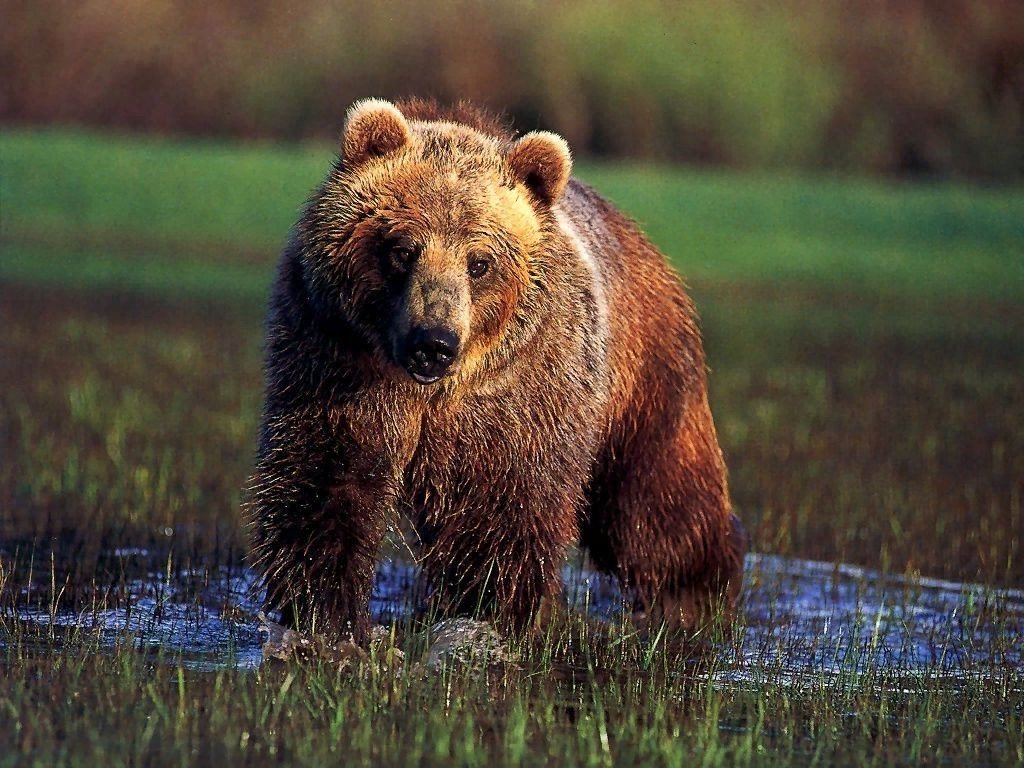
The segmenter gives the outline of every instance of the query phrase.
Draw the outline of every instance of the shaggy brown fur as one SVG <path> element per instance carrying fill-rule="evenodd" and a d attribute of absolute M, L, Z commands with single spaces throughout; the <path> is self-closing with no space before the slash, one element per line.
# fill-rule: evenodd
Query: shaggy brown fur
<path fill-rule="evenodd" d="M 742 530 L 730 511 L 724 465 L 708 405 L 703 351 L 692 305 L 665 260 L 632 224 L 591 190 L 570 178 L 571 160 L 564 140 L 543 131 L 516 138 L 499 122 L 462 104 L 450 112 L 426 101 L 401 105 L 369 99 L 353 106 L 346 121 L 340 158 L 300 219 L 280 266 L 268 320 L 265 413 L 250 501 L 255 563 L 264 575 L 270 604 L 282 609 L 286 622 L 365 637 L 374 568 L 383 534 L 401 513 L 411 520 L 420 539 L 420 557 L 441 605 L 450 612 L 481 611 L 518 629 L 528 625 L 544 599 L 557 594 L 567 547 L 581 541 L 601 569 L 617 576 L 647 612 L 690 627 L 704 620 L 717 600 L 731 605 L 739 588 L 745 543 Z"/>

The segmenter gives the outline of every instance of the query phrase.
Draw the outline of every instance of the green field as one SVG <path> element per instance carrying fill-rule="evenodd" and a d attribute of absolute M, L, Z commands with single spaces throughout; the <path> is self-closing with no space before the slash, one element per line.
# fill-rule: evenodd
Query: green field
<path fill-rule="evenodd" d="M 993 660 L 952 679 L 870 668 L 793 687 L 769 668 L 747 685 L 721 685 L 705 669 L 729 643 L 650 645 L 623 627 L 601 628 L 574 617 L 524 647 L 516 669 L 350 677 L 324 665 L 203 670 L 130 634 L 114 645 L 53 620 L 64 609 L 95 614 L 141 600 L 128 584 L 155 572 L 154 595 L 186 570 L 194 581 L 177 585 L 203 610 L 203 575 L 240 566 L 246 545 L 238 515 L 239 491 L 251 466 L 259 405 L 262 311 L 273 264 L 302 203 L 330 163 L 332 148 L 171 142 L 58 132 L 0 132 L 0 570 L 0 745 L 0 764 L 301 763 L 514 765 L 703 764 L 1020 764 L 1024 759 L 1024 684 L 1020 665 Z M 758 552 L 862 565 L 889 573 L 1024 589 L 1024 190 L 769 176 L 604 165 L 580 167 L 579 174 L 636 218 L 686 277 L 701 313 L 710 364 L 713 408 L 730 469 L 733 498 Z M 986 614 L 985 606 L 958 620 L 965 633 Z M 24 619 L 31 606 L 51 616 L 49 623 Z M 146 553 L 138 558 L 114 554 L 125 547 Z"/>
<path fill-rule="evenodd" d="M 607 166 L 578 168 L 578 174 L 632 214 L 694 283 L 780 284 L 861 292 L 882 298 L 979 299 L 1019 302 L 1024 293 L 1024 191 L 943 185 L 921 186 L 804 178 Z M 36 281 L 58 272 L 61 280 L 140 285 L 169 282 L 197 292 L 208 270 L 224 270 L 206 283 L 218 297 L 225 292 L 219 280 L 253 274 L 250 269 L 231 274 L 229 267 L 261 265 L 280 247 L 303 202 L 330 165 L 334 148 L 328 146 L 278 147 L 108 139 L 102 136 L 61 133 L 8 133 L 0 137 L 4 179 L 2 194 L 6 276 Z M 158 257 L 174 256 L 178 280 L 164 282 Z M 262 280 L 248 279 L 232 292 L 257 297 L 264 289 Z M 145 271 L 137 267 L 141 256 L 152 262 Z"/>

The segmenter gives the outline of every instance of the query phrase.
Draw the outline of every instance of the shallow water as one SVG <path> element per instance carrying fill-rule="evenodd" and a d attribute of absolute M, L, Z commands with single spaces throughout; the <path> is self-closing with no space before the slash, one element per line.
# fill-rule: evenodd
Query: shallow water
<path fill-rule="evenodd" d="M 742 685 L 767 680 L 798 686 L 872 673 L 874 684 L 899 686 L 903 680 L 925 676 L 954 679 L 1010 677 L 1019 682 L 1024 670 L 1024 591 L 991 589 L 978 585 L 890 576 L 853 566 L 754 554 L 748 556 L 739 629 L 710 674 L 722 683 Z M 211 573 L 180 572 L 168 579 L 165 573 L 131 583 L 130 608 L 73 612 L 24 609 L 17 612 L 20 621 L 94 639 L 101 648 L 131 644 L 141 650 L 162 650 L 180 656 L 192 667 L 211 669 L 223 666 L 258 667 L 264 637 L 257 615 L 261 607 L 254 595 L 255 576 L 249 570 L 221 568 Z M 565 567 L 566 600 L 596 618 L 614 620 L 623 609 L 623 598 L 613 581 L 574 564 Z M 386 561 L 379 569 L 371 608 L 376 618 L 383 621 L 406 612 L 418 572 L 406 562 Z M 145 552 L 127 551 L 115 553 L 123 557 L 144 556 Z"/>

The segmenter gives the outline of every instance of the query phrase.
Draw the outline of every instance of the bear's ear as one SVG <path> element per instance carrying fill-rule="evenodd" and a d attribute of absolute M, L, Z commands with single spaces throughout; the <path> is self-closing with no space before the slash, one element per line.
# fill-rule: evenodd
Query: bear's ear
<path fill-rule="evenodd" d="M 348 110 L 342 137 L 342 159 L 345 166 L 354 168 L 372 158 L 385 156 L 393 153 L 407 144 L 411 138 L 411 131 L 403 114 L 390 102 L 379 99 L 366 99 L 357 102 Z"/>
<path fill-rule="evenodd" d="M 515 177 L 520 181 L 544 204 L 553 205 L 561 196 L 570 178 L 572 167 L 572 158 L 567 142 L 560 136 L 551 132 L 539 131 L 525 134 L 513 144 L 506 157 L 507 162 Z"/>

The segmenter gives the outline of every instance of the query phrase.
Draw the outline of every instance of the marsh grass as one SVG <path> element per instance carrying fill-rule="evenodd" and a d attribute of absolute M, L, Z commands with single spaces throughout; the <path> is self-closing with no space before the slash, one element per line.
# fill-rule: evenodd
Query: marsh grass
<path fill-rule="evenodd" d="M 518 664 L 478 669 L 459 665 L 428 674 L 413 665 L 396 672 L 372 665 L 342 672 L 328 663 L 265 664 L 255 671 L 222 666 L 205 670 L 167 649 L 139 650 L 130 639 L 112 648 L 87 636 L 33 637 L 29 630 L 15 631 L 4 649 L 5 687 L 0 696 L 0 729 L 12 750 L 0 761 L 71 765 L 172 764 L 310 764 L 609 765 L 636 762 L 655 765 L 832 764 L 914 765 L 941 762 L 1015 765 L 1023 755 L 1020 677 L 993 677 L 991 669 L 954 677 L 892 673 L 877 667 L 859 675 L 852 669 L 835 676 L 807 673 L 799 687 L 770 667 L 744 682 L 731 683 L 715 674 L 728 638 L 677 647 L 665 639 L 648 644 L 616 626 L 596 628 L 575 616 L 533 641 L 520 643 Z"/>
<path fill-rule="evenodd" d="M 239 493 L 251 464 L 259 404 L 262 306 L 276 247 L 326 163 L 323 153 L 262 147 L 190 146 L 67 134 L 0 134 L 3 212 L 0 264 L 0 603 L 0 765 L 247 764 L 293 763 L 517 765 L 952 764 L 1019 764 L 1024 758 L 1024 683 L 1019 659 L 1020 615 L 980 592 L 966 592 L 955 616 L 933 630 L 936 657 L 924 666 L 901 665 L 878 627 L 892 619 L 913 623 L 917 575 L 1023 588 L 1024 403 L 1020 379 L 1024 354 L 1024 194 L 941 186 L 920 188 L 603 167 L 583 170 L 601 188 L 641 219 L 689 278 L 702 315 L 716 420 L 729 463 L 733 497 L 758 552 L 852 563 L 912 579 L 876 616 L 858 618 L 840 649 L 808 634 L 782 609 L 742 617 L 734 631 L 691 640 L 636 633 L 624 619 L 602 623 L 572 610 L 517 645 L 518 663 L 497 669 L 345 673 L 319 662 L 250 668 L 255 603 L 225 583 L 244 575 L 245 536 L 238 517 Z M 422 626 L 398 616 L 393 635 L 414 658 L 423 651 Z M 158 616 L 195 628 L 194 646 L 161 642 Z M 210 616 L 222 622 L 219 647 L 204 646 Z M 102 629 L 110 610 L 133 619 Z M 784 661 L 797 655 L 811 661 L 795 670 Z M 742 641 L 766 638 L 753 655 Z"/>

